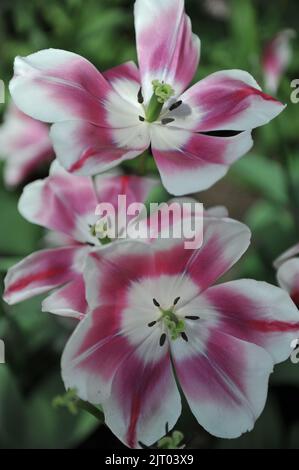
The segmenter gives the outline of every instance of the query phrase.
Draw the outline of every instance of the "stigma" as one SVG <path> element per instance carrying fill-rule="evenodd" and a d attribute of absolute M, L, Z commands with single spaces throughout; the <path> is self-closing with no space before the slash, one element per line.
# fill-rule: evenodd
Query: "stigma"
<path fill-rule="evenodd" d="M 163 81 L 153 80 L 152 83 L 153 93 L 147 107 L 144 104 L 144 100 L 141 88 L 139 91 L 137 97 L 138 103 L 142 105 L 144 109 L 144 116 L 142 115 L 139 116 L 139 120 L 142 122 L 147 121 L 145 122 L 152 123 L 158 121 L 160 117 L 162 125 L 167 125 L 175 120 L 171 117 L 165 117 L 161 116 L 162 110 L 165 104 L 172 97 L 175 95 L 175 91 L 170 84 L 168 84 Z M 177 101 L 170 106 L 168 110 L 169 111 L 175 110 L 177 108 L 182 104 L 182 101 Z"/>
<path fill-rule="evenodd" d="M 185 321 L 181 318 L 178 317 L 175 313 L 175 307 L 179 301 L 181 297 L 177 297 L 174 301 L 172 306 L 168 309 L 163 309 L 158 301 L 153 297 L 153 303 L 155 307 L 159 309 L 160 313 L 160 319 L 148 323 L 148 327 L 153 327 L 159 322 L 163 323 L 166 328 L 168 335 L 165 333 L 161 334 L 160 343 L 161 348 L 165 343 L 167 335 L 173 340 L 175 340 L 181 337 L 186 341 L 189 341 L 185 332 Z"/>

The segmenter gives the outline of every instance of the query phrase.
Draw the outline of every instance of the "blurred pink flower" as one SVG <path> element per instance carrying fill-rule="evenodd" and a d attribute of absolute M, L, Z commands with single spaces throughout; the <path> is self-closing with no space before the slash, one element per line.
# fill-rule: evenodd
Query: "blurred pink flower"
<path fill-rule="evenodd" d="M 80 318 L 86 309 L 85 291 L 82 275 L 86 257 L 95 247 L 101 247 L 101 242 L 92 229 L 98 218 L 95 214 L 95 210 L 99 201 L 108 202 L 116 205 L 118 194 L 126 194 L 129 203 L 145 201 L 150 191 L 157 183 L 155 179 L 132 176 L 113 176 L 107 175 L 96 178 L 96 191 L 91 178 L 70 175 L 55 162 L 51 168 L 50 176 L 43 180 L 38 180 L 26 186 L 19 202 L 19 211 L 27 220 L 51 230 L 60 246 L 35 252 L 14 266 L 9 270 L 5 279 L 5 287 L 4 298 L 10 305 L 58 287 L 61 287 L 43 301 L 43 310 L 62 315 Z"/>
<path fill-rule="evenodd" d="M 227 0 L 205 0 L 203 4 L 204 10 L 211 16 L 218 19 L 223 20 L 227 20 L 231 15 L 231 9 L 230 2 Z"/>
<path fill-rule="evenodd" d="M 292 49 L 289 41 L 295 36 L 295 31 L 289 29 L 285 29 L 277 34 L 272 40 L 267 43 L 264 49 L 262 59 L 262 64 L 266 91 L 273 93 L 276 93 L 282 77 L 290 63 L 292 56 Z"/>
<path fill-rule="evenodd" d="M 299 244 L 297 244 L 292 247 L 286 251 L 275 260 L 274 265 L 277 270 L 277 277 L 279 285 L 288 292 L 295 304 L 299 307 Z"/>
<path fill-rule="evenodd" d="M 135 0 L 135 24 L 139 70 L 133 62 L 128 62 L 102 74 L 87 60 L 74 53 L 53 49 L 43 50 L 26 57 L 17 57 L 15 61 L 15 75 L 10 84 L 10 91 L 17 105 L 30 116 L 53 124 L 51 134 L 55 151 L 62 165 L 70 172 L 83 175 L 93 175 L 111 168 L 125 160 L 134 158 L 151 148 L 164 185 L 171 194 L 180 195 L 206 189 L 225 175 L 231 164 L 247 152 L 252 145 L 251 129 L 266 124 L 285 108 L 280 102 L 262 92 L 259 86 L 249 73 L 239 70 L 231 70 L 214 73 L 185 91 L 196 73 L 200 55 L 200 39 L 192 33 L 190 18 L 185 13 L 183 0 Z M 224 136 L 215 135 L 215 131 L 234 131 L 238 135 Z"/>
<path fill-rule="evenodd" d="M 209 432 L 221 438 L 234 438 L 251 429 L 264 408 L 267 394 L 268 379 L 274 364 L 287 359 L 291 352 L 290 342 L 299 335 L 299 312 L 285 291 L 269 284 L 246 279 L 211 286 L 240 258 L 249 245 L 251 231 L 244 225 L 228 218 L 215 218 L 210 215 L 204 221 L 204 243 L 199 250 L 185 250 L 183 240 L 155 240 L 150 244 L 126 241 L 89 254 L 85 270 L 86 295 L 90 311 L 79 324 L 67 344 L 62 359 L 62 374 L 66 388 L 74 388 L 81 399 L 103 406 L 106 423 L 121 441 L 133 448 L 152 444 L 164 435 L 166 427 L 172 428 L 181 414 L 181 400 L 176 379 L 197 421 Z"/>
<path fill-rule="evenodd" d="M 54 151 L 49 136 L 49 126 L 28 116 L 20 111 L 12 102 L 8 108 L 4 117 L 4 121 L 0 128 L 0 150 L 1 158 L 5 160 L 4 180 L 7 186 L 15 186 L 21 183 L 33 174 L 44 163 L 49 163 L 54 154 Z"/>

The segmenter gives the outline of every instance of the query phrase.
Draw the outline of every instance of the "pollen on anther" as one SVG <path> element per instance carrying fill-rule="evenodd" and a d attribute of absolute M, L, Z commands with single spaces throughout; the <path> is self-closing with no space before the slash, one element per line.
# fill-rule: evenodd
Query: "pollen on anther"
<path fill-rule="evenodd" d="M 142 104 L 144 101 L 143 95 L 142 93 L 142 89 L 140 88 L 137 96 L 138 100 L 138 103 Z"/>
<path fill-rule="evenodd" d="M 175 119 L 171 118 L 165 118 L 161 120 L 162 125 L 166 125 L 171 123 L 175 121 Z"/>
<path fill-rule="evenodd" d="M 173 305 L 175 306 L 179 301 L 180 299 L 180 297 L 177 297 L 174 301 Z"/>
<path fill-rule="evenodd" d="M 169 110 L 172 111 L 176 109 L 180 106 L 182 105 L 182 100 L 176 102 L 171 106 L 170 106 Z"/>
<path fill-rule="evenodd" d="M 153 327 L 157 322 L 158 321 L 153 321 L 149 323 L 148 322 L 148 327 Z"/>
<path fill-rule="evenodd" d="M 197 320 L 201 318 L 198 316 L 185 316 L 185 319 L 192 320 Z"/>
<path fill-rule="evenodd" d="M 188 342 L 188 338 L 185 332 L 182 332 L 181 335 L 182 339 L 187 342 Z"/>
<path fill-rule="evenodd" d="M 160 346 L 162 347 L 164 344 L 166 339 L 166 335 L 167 334 L 163 333 L 160 338 Z"/>
<path fill-rule="evenodd" d="M 144 117 L 140 115 L 139 118 L 140 121 L 143 122 L 145 121 L 145 118 Z"/>
<path fill-rule="evenodd" d="M 154 298 L 153 297 L 153 302 L 156 307 L 160 307 L 160 305 L 156 299 Z"/>

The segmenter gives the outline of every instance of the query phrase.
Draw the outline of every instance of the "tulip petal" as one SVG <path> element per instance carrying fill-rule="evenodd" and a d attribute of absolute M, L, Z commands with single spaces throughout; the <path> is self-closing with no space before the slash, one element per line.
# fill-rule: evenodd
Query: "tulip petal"
<path fill-rule="evenodd" d="M 253 143 L 250 132 L 244 132 L 232 137 L 219 137 L 192 133 L 188 131 L 169 126 L 155 126 L 152 135 L 152 148 L 154 157 L 161 175 L 162 181 L 165 187 L 171 194 L 178 195 L 188 194 L 207 189 L 226 174 L 231 164 L 249 151 Z"/>
<path fill-rule="evenodd" d="M 105 292 L 108 283 L 101 284 L 101 293 L 98 299 L 99 306 L 95 307 L 80 323 L 68 343 L 63 355 L 62 364 L 62 374 L 66 388 L 75 388 L 81 398 L 95 404 L 102 404 L 106 423 L 121 441 L 130 447 L 140 447 L 139 441 L 150 446 L 166 433 L 166 422 L 171 430 L 181 413 L 180 397 L 174 379 L 167 343 L 163 348 L 158 345 L 161 335 L 161 329 L 152 329 L 148 326 L 153 310 L 152 298 L 149 309 L 137 286 L 129 294 L 119 286 L 116 298 Z M 88 265 L 86 269 L 88 291 L 93 290 L 94 285 L 93 274 L 97 275 L 95 266 Z M 109 260 L 113 254 L 112 250 L 104 255 Z M 103 280 L 109 272 L 100 270 Z M 138 370 L 140 380 L 136 381 L 136 370 Z M 93 255 L 89 262 L 96 262 Z M 130 276 L 130 287 L 134 279 Z M 113 303 L 105 303 L 109 298 Z M 115 262 L 112 258 L 110 268 Z M 122 276 L 129 275 L 127 270 Z M 103 261 L 101 268 L 106 265 Z M 166 398 L 161 401 L 161 396 Z"/>
<path fill-rule="evenodd" d="M 118 203 L 118 196 L 125 195 L 127 206 L 133 203 L 145 203 L 151 191 L 160 184 L 158 178 L 145 177 L 141 177 L 133 175 L 120 175 L 116 176 L 112 175 L 110 176 L 105 173 L 100 175 L 96 178 L 97 194 L 99 202 L 109 202 L 116 207 Z"/>
<path fill-rule="evenodd" d="M 4 122 L 0 129 L 0 143 L 1 155 L 6 161 L 4 176 L 5 181 L 8 186 L 15 186 L 21 183 L 43 163 L 48 163 L 53 155 L 53 151 L 49 136 L 49 130 L 47 125 L 31 118 L 23 113 L 11 102 L 4 118 Z"/>
<path fill-rule="evenodd" d="M 105 129 L 84 121 L 67 121 L 52 125 L 51 134 L 55 151 L 60 162 L 69 172 L 87 176 L 92 175 L 106 171 L 118 165 L 125 160 L 132 159 L 141 154 L 150 145 L 149 135 L 146 124 L 138 121 L 138 114 L 136 111 L 136 125 L 126 128 L 112 129 Z"/>
<path fill-rule="evenodd" d="M 5 286 L 4 299 L 8 304 L 13 304 L 42 293 L 66 283 L 74 279 L 83 267 L 83 261 L 86 255 L 86 248 L 66 247 L 47 250 L 42 250 L 30 255 L 10 269 L 7 274 L 5 280 Z"/>
<path fill-rule="evenodd" d="M 112 89 L 110 85 L 91 63 L 82 57 L 71 52 L 55 49 L 46 49 L 25 57 L 16 57 L 14 69 L 15 74 L 10 84 L 10 91 L 14 101 L 21 110 L 33 118 L 50 123 L 74 119 L 83 119 L 97 124 L 106 125 L 105 99 Z"/>
<path fill-rule="evenodd" d="M 149 446 L 153 444 L 166 434 L 166 429 L 172 429 L 181 413 L 181 399 L 176 384 L 168 351 L 157 360 L 157 344 L 150 338 L 125 359 L 115 375 L 110 397 L 103 404 L 106 423 L 118 438 L 129 447 L 134 448 L 141 447 L 140 443 Z M 153 358 L 146 361 L 141 358 Z M 136 371 L 138 371 L 138 380 L 136 380 Z"/>
<path fill-rule="evenodd" d="M 243 433 L 252 429 L 256 420 L 263 410 L 267 395 L 268 380 L 273 368 L 273 362 L 270 355 L 263 349 L 257 346 L 225 334 L 219 331 L 210 333 L 205 345 L 199 340 L 203 333 L 203 328 L 198 321 L 197 326 L 187 331 L 188 343 L 180 339 L 172 343 L 173 360 L 178 379 L 191 410 L 200 424 L 210 433 L 221 438 L 237 438 Z"/>
<path fill-rule="evenodd" d="M 266 124 L 282 112 L 285 106 L 274 98 L 262 92 L 259 86 L 250 74 L 241 70 L 230 70 L 217 72 L 207 77 L 199 82 L 184 93 L 181 98 L 184 104 L 170 115 L 178 122 L 178 126 L 196 131 L 205 132 L 220 130 L 240 131 L 251 130 L 259 126 Z"/>
<path fill-rule="evenodd" d="M 289 259 L 279 266 L 277 273 L 277 277 L 279 285 L 288 292 L 291 297 L 296 305 L 299 306 L 299 258 L 297 257 Z"/>
<path fill-rule="evenodd" d="M 132 284 L 145 276 L 149 276 L 154 273 L 155 265 L 154 267 L 153 251 L 151 247 L 145 243 L 138 241 L 120 241 L 106 246 L 104 250 L 98 250 L 91 253 L 87 260 L 86 268 L 84 274 L 86 285 L 86 294 L 88 303 L 91 308 L 95 308 L 102 304 L 109 305 L 115 301 L 115 292 L 117 292 L 118 302 L 122 304 L 122 298 L 126 296 L 128 287 Z"/>
<path fill-rule="evenodd" d="M 96 220 L 95 212 L 97 204 L 97 198 L 90 178 L 69 175 L 66 171 L 54 174 L 43 180 L 36 181 L 26 186 L 20 199 L 19 204 L 19 211 L 29 221 L 70 236 L 75 240 L 82 242 L 98 243 L 96 237 L 93 237 L 90 231 L 90 225 L 94 224 Z"/>
<path fill-rule="evenodd" d="M 85 296 L 85 287 L 83 277 L 79 274 L 75 279 L 56 291 L 45 299 L 42 304 L 42 311 L 56 314 L 62 316 L 71 317 L 81 320 L 88 311 L 88 307 Z"/>
<path fill-rule="evenodd" d="M 185 278 L 197 285 L 198 293 L 203 291 L 209 287 L 231 268 L 240 258 L 249 246 L 251 233 L 247 227 L 243 224 L 230 219 L 222 219 L 209 217 L 205 217 L 203 223 L 203 242 L 201 247 L 197 249 L 186 249 L 184 241 L 178 240 L 174 240 L 170 245 L 169 240 L 155 240 L 151 245 L 155 251 L 155 269 L 156 275 L 162 275 L 177 276 L 178 281 L 182 281 Z M 178 282 L 176 286 L 177 292 L 180 286 Z"/>
<path fill-rule="evenodd" d="M 172 279 L 170 287 L 167 288 L 161 280 L 159 291 L 161 297 L 169 296 L 170 303 L 177 297 L 179 289 L 184 290 L 188 282 L 192 282 L 191 297 L 207 288 L 232 267 L 247 249 L 250 241 L 250 231 L 244 224 L 228 219 L 222 219 L 209 217 L 204 219 L 203 238 L 203 245 L 197 249 L 185 249 L 185 239 L 157 239 L 152 241 L 150 245 L 139 241 L 127 241 L 119 242 L 90 254 L 88 258 L 85 273 L 87 297 L 89 305 L 94 308 L 102 302 L 109 304 L 115 299 L 115 292 L 118 292 L 118 299 L 126 298 L 129 287 L 133 284 L 140 284 L 142 280 L 154 280 L 160 276 Z M 154 296 L 149 285 L 144 293 L 144 305 L 152 305 L 152 300 Z"/>
<path fill-rule="evenodd" d="M 296 307 L 286 292 L 279 288 L 266 283 L 252 280 L 238 280 L 211 287 L 203 295 L 208 305 L 206 313 L 218 323 L 214 327 L 218 330 L 243 340 L 253 343 L 266 349 L 276 363 L 286 360 L 290 356 L 292 349 L 291 344 L 292 340 L 297 338 L 299 333 L 299 313 Z"/>
<path fill-rule="evenodd" d="M 122 307 L 118 302 L 115 306 L 105 305 L 94 309 L 82 319 L 73 333 L 66 346 L 62 356 L 62 375 L 66 388 L 75 388 L 79 397 L 83 400 L 98 404 L 103 402 L 110 393 L 111 386 L 115 373 L 125 356 L 131 352 L 132 348 L 125 337 L 120 335 L 120 322 L 119 318 Z"/>
<path fill-rule="evenodd" d="M 281 254 L 273 263 L 275 268 L 277 269 L 286 261 L 290 259 L 299 255 L 299 243 L 296 244 Z"/>
<path fill-rule="evenodd" d="M 116 92 L 124 99 L 128 101 L 135 107 L 137 106 L 138 98 L 138 93 L 141 87 L 140 80 L 140 75 L 137 65 L 132 61 L 130 61 L 115 67 L 103 73 L 104 78 L 108 81 Z"/>
<path fill-rule="evenodd" d="M 200 51 L 200 39 L 192 33 L 191 21 L 184 11 L 184 0 L 163 0 L 163 2 L 156 0 L 137 0 L 135 3 L 135 25 L 138 57 L 141 76 L 142 78 L 142 89 L 146 103 L 148 102 L 153 92 L 152 85 L 153 80 L 163 80 L 174 88 L 177 97 L 189 84 L 192 80 L 198 66 Z"/>
<path fill-rule="evenodd" d="M 276 93 L 283 75 L 292 59 L 293 51 L 290 42 L 290 40 L 296 36 L 296 32 L 290 29 L 286 29 L 281 31 L 271 40 L 267 43 L 262 56 L 262 65 L 266 89 L 272 93 Z"/>

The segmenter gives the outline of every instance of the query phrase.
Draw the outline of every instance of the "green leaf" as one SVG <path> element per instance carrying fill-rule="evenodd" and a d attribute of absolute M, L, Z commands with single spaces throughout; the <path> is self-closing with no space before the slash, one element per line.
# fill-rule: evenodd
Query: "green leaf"
<path fill-rule="evenodd" d="M 156 185 L 151 191 L 145 203 L 146 206 L 149 210 L 149 205 L 152 203 L 159 203 L 166 202 L 170 199 L 170 195 L 169 194 L 162 185 Z"/>
<path fill-rule="evenodd" d="M 271 377 L 271 383 L 274 385 L 290 385 L 299 387 L 299 364 L 293 364 L 289 358 L 288 360 L 282 363 L 275 366 L 274 372 Z"/>
<path fill-rule="evenodd" d="M 0 270 L 1 272 L 5 272 L 13 266 L 22 260 L 22 258 L 20 257 L 15 257 L 11 256 L 13 257 L 0 257 Z"/>
<path fill-rule="evenodd" d="M 269 257 L 271 264 L 277 256 L 287 249 L 290 246 L 296 242 L 296 232 L 295 234 L 292 215 L 287 210 L 278 210 L 275 204 L 262 200 L 256 203 L 247 213 L 245 219 L 245 223 L 249 226 L 253 233 L 252 242 L 253 245 L 261 250 L 263 255 Z"/>
<path fill-rule="evenodd" d="M 245 187 L 254 191 L 262 196 L 281 204 L 287 204 L 287 192 L 284 175 L 281 166 L 276 162 L 260 155 L 248 154 L 248 155 L 239 160 L 232 168 L 229 175 L 236 184 Z"/>
<path fill-rule="evenodd" d="M 71 415 L 67 410 L 53 409 L 52 402 L 53 398 L 64 391 L 58 372 L 45 379 L 41 386 L 35 390 L 33 395 L 27 403 L 29 419 L 28 426 L 30 426 L 28 437 L 28 446 L 35 442 L 35 448 L 69 448 L 74 446 L 88 436 L 99 424 L 98 420 L 89 414 L 83 411 L 78 411 L 77 415 Z"/>
<path fill-rule="evenodd" d="M 231 0 L 231 29 L 233 42 L 238 46 L 234 48 L 235 60 L 240 64 L 244 64 L 244 68 L 248 68 L 248 62 L 254 61 L 259 55 L 259 50 L 258 43 L 259 45 L 256 13 L 253 4 L 251 0 Z"/>
<path fill-rule="evenodd" d="M 35 250 L 38 241 L 41 235 L 41 229 L 37 226 L 30 223 L 21 217 L 17 210 L 18 197 L 16 193 L 6 191 L 0 187 L 0 205 L 1 221 L 0 244 L 0 253 L 11 254 L 12 256 L 25 255 Z"/>
<path fill-rule="evenodd" d="M 291 449 L 298 449 L 299 447 L 299 424 L 296 424 L 291 427 L 291 428 L 289 436 L 288 448 Z"/>
<path fill-rule="evenodd" d="M 0 365 L 0 448 L 48 448 L 53 449 L 66 448 L 70 448 L 75 446 L 84 439 L 98 426 L 98 421 L 87 413 L 79 411 L 76 416 L 72 416 L 66 411 L 55 410 L 52 406 L 52 400 L 55 395 L 63 392 L 63 387 L 58 372 L 46 377 L 44 381 L 34 389 L 33 393 L 28 397 L 23 397 L 14 377 L 10 371 L 7 365 Z"/>

